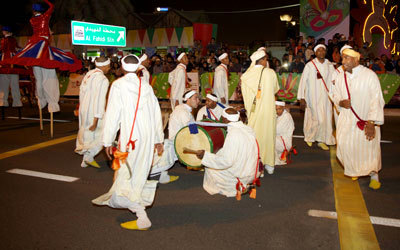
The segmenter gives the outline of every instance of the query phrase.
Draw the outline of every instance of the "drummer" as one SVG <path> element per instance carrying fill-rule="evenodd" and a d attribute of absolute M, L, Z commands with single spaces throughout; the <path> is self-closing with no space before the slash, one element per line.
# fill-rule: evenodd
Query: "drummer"
<path fill-rule="evenodd" d="M 222 122 L 229 124 L 225 141 L 223 147 L 215 154 L 201 150 L 197 151 L 197 157 L 202 160 L 202 165 L 206 166 L 203 187 L 210 195 L 219 194 L 229 197 L 233 197 L 246 191 L 246 185 L 252 183 L 256 176 L 259 177 L 258 166 L 258 148 L 254 131 L 240 120 L 240 115 L 234 108 L 228 108 L 223 110 L 222 118 Z"/>
<path fill-rule="evenodd" d="M 172 176 L 168 175 L 168 171 L 174 164 L 177 159 L 178 159 L 175 153 L 174 144 L 175 137 L 178 131 L 189 124 L 189 122 L 194 122 L 194 118 L 192 114 L 192 110 L 198 107 L 200 101 L 199 99 L 199 95 L 196 91 L 192 90 L 184 93 L 183 98 L 184 103 L 176 106 L 171 114 L 169 119 L 168 134 L 169 134 L 168 139 L 164 139 L 164 153 L 159 157 L 156 153 L 154 157 L 152 169 L 149 177 L 154 177 L 160 174 L 159 183 L 164 184 L 169 183 L 177 180 L 180 176 Z"/>
<path fill-rule="evenodd" d="M 221 116 L 224 108 L 226 108 L 224 105 L 218 102 L 218 97 L 214 94 L 210 94 L 210 93 L 206 95 L 206 99 L 205 106 L 204 106 L 198 111 L 196 120 L 199 121 L 206 119 L 217 121 L 220 121 Z"/>

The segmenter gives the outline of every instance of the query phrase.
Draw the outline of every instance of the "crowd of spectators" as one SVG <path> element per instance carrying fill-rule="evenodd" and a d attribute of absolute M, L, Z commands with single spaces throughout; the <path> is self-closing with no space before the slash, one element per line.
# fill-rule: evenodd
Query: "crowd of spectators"
<path fill-rule="evenodd" d="M 290 72 L 297 73 L 302 73 L 306 63 L 315 58 L 313 48 L 319 44 L 324 44 L 327 48 L 326 58 L 330 61 L 337 67 L 341 64 L 340 49 L 346 44 L 350 45 L 361 54 L 360 64 L 368 67 L 378 73 L 395 73 L 400 74 L 400 63 L 399 56 L 395 55 L 390 58 L 384 54 L 379 57 L 375 56 L 366 42 L 360 49 L 352 39 L 348 39 L 342 34 L 336 34 L 326 42 L 324 38 L 317 39 L 309 35 L 305 40 L 301 35 L 295 39 L 290 38 L 285 47 L 285 52 L 281 59 L 271 56 L 271 52 L 267 53 L 270 68 L 274 69 L 278 73 Z M 228 66 L 230 72 L 244 72 L 249 66 L 251 62 L 249 56 L 257 47 L 250 49 L 245 47 L 232 49 L 226 44 L 218 43 L 213 38 L 204 50 L 200 40 L 194 41 L 194 45 L 188 48 L 186 52 L 189 60 L 187 67 L 187 72 L 198 72 L 202 74 L 206 72 L 213 72 L 220 62 L 218 60 L 218 56 L 225 52 L 229 54 L 230 62 Z M 151 66 L 149 70 L 151 74 L 166 73 L 170 72 L 180 63 L 175 60 L 180 51 L 173 55 L 169 53 L 161 55 L 156 54 L 151 57 Z M 112 57 L 111 73 L 116 77 L 122 76 L 120 60 L 116 57 Z M 89 59 L 83 59 L 84 70 L 89 70 L 95 66 Z"/>

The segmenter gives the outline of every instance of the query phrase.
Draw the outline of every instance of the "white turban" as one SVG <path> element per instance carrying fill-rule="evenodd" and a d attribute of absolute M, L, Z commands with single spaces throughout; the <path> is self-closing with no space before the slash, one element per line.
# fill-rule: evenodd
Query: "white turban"
<path fill-rule="evenodd" d="M 184 57 L 182 56 L 187 55 L 183 52 L 178 56 L 177 60 L 179 61 Z"/>
<path fill-rule="evenodd" d="M 206 98 L 213 100 L 215 102 L 219 101 L 218 100 L 218 98 L 210 94 L 208 94 L 207 93 Z"/>
<path fill-rule="evenodd" d="M 122 58 L 121 63 L 122 61 L 122 67 L 125 71 L 132 72 L 136 72 L 137 68 L 139 67 L 140 61 L 140 59 L 135 55 L 132 54 L 128 55 Z M 125 63 L 125 59 L 130 56 L 133 56 L 137 58 L 138 62 L 137 64 Z"/>
<path fill-rule="evenodd" d="M 347 49 L 352 49 L 352 47 L 348 45 L 344 45 L 340 50 L 340 54 L 342 55 L 344 50 Z"/>
<path fill-rule="evenodd" d="M 228 120 L 232 122 L 236 122 L 239 121 L 240 117 L 240 114 L 239 113 L 233 114 L 228 114 L 226 111 L 226 109 L 229 109 L 227 108 L 226 107 L 223 111 L 222 116 L 226 118 Z"/>
<path fill-rule="evenodd" d="M 323 44 L 319 44 L 314 47 L 314 52 L 315 52 L 320 48 L 324 48 L 326 51 L 326 46 Z"/>
<path fill-rule="evenodd" d="M 347 55 L 348 56 L 358 58 L 356 59 L 360 60 L 360 53 L 352 49 L 344 49 L 343 51 L 343 55 Z"/>
<path fill-rule="evenodd" d="M 275 104 L 278 106 L 285 106 L 285 102 L 281 101 L 275 101 Z"/>
<path fill-rule="evenodd" d="M 265 47 L 261 47 L 257 49 L 257 51 L 261 51 L 261 50 L 265 51 L 267 49 Z"/>
<path fill-rule="evenodd" d="M 220 61 L 229 56 L 228 55 L 227 53 L 224 53 L 218 57 L 219 62 Z"/>
<path fill-rule="evenodd" d="M 95 61 L 96 68 L 97 67 L 101 67 L 109 65 L 111 61 L 110 61 L 109 57 L 105 62 L 99 62 Z"/>
<path fill-rule="evenodd" d="M 261 51 L 257 51 L 252 54 L 250 58 L 252 62 L 255 62 L 260 59 L 266 56 L 266 54 L 264 50 L 259 50 Z"/>
<path fill-rule="evenodd" d="M 147 60 L 148 56 L 145 54 L 143 54 L 140 58 L 140 60 L 139 58 L 140 62 L 144 62 L 143 61 Z"/>
<path fill-rule="evenodd" d="M 188 92 L 183 96 L 183 100 L 186 101 L 190 98 L 195 94 L 198 93 L 194 90 L 192 90 Z"/>

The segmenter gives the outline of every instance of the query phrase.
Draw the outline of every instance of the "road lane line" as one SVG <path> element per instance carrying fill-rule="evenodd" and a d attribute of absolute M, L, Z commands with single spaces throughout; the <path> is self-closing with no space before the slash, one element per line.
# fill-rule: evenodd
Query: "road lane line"
<path fill-rule="evenodd" d="M 21 118 L 17 117 L 10 116 L 5 118 L 10 119 L 14 119 L 29 120 L 41 120 L 38 118 L 22 117 Z M 73 121 L 67 120 L 61 120 L 53 119 L 54 122 L 68 123 Z M 50 119 L 43 119 L 43 121 L 50 121 Z"/>
<path fill-rule="evenodd" d="M 40 143 L 25 147 L 10 151 L 3 153 L 0 154 L 0 160 L 14 156 L 28 152 L 51 146 L 69 141 L 76 139 L 76 135 L 71 135 L 65 137 L 59 138 L 52 140 Z"/>
<path fill-rule="evenodd" d="M 387 226 L 394 227 L 400 227 L 400 219 L 389 218 L 381 217 L 370 216 L 370 220 L 372 224 Z M 312 209 L 308 211 L 308 215 L 314 217 L 319 217 L 331 219 L 337 219 L 337 213 L 332 211 L 314 210 Z"/>
<path fill-rule="evenodd" d="M 293 135 L 293 138 L 304 138 L 304 136 L 300 135 Z M 382 140 L 379 142 L 384 143 L 392 143 L 392 141 L 386 140 Z"/>
<path fill-rule="evenodd" d="M 339 235 L 341 248 L 342 250 L 353 249 L 380 249 L 368 212 L 362 193 L 359 186 L 358 181 L 353 181 L 351 178 L 344 176 L 344 170 L 338 162 L 336 156 L 336 147 L 330 146 L 330 153 L 331 164 L 334 188 L 335 204 L 337 214 Z"/>
<path fill-rule="evenodd" d="M 5 172 L 9 173 L 23 175 L 48 179 L 60 181 L 69 182 L 73 182 L 77 180 L 79 180 L 79 178 L 67 176 L 52 174 L 41 172 L 28 170 L 20 169 L 12 169 Z"/>

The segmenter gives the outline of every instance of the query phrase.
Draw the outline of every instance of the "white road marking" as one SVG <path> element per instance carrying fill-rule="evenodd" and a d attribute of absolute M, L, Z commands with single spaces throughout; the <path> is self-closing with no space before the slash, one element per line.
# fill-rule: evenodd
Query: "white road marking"
<path fill-rule="evenodd" d="M 57 122 L 68 123 L 73 121 L 67 120 L 61 120 L 53 119 L 54 122 Z M 21 117 L 22 120 L 41 120 L 38 118 L 22 117 Z M 19 119 L 19 117 L 16 117 L 10 116 L 5 118 L 12 119 Z M 50 119 L 43 119 L 43 121 L 50 121 Z"/>
<path fill-rule="evenodd" d="M 387 218 L 381 217 L 370 216 L 371 223 L 373 224 L 387 226 L 396 227 L 400 227 L 400 219 Z M 337 213 L 332 211 L 314 210 L 309 210 L 308 213 L 309 216 L 315 217 L 319 217 L 333 219 L 337 219 Z"/>
<path fill-rule="evenodd" d="M 300 135 L 293 135 L 293 138 L 304 138 L 304 136 Z M 386 140 L 381 140 L 381 143 L 392 143 L 392 141 Z"/>
<path fill-rule="evenodd" d="M 12 169 L 5 171 L 9 173 L 24 175 L 42 178 L 55 180 L 60 181 L 69 182 L 73 182 L 77 180 L 79 180 L 79 178 L 67 176 L 52 174 L 34 171 L 21 169 Z"/>

